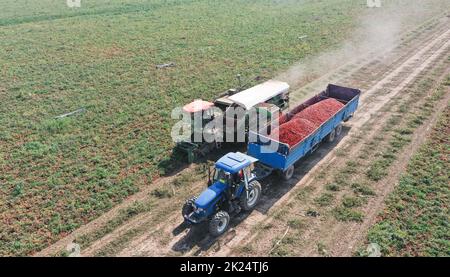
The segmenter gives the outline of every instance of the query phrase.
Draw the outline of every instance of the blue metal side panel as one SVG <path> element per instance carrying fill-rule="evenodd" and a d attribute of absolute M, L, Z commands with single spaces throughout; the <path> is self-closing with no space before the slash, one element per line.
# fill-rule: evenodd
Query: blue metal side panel
<path fill-rule="evenodd" d="M 248 154 L 258 159 L 264 164 L 276 169 L 285 170 L 302 158 L 318 143 L 322 141 L 332 130 L 356 111 L 358 104 L 360 91 L 358 90 L 341 87 L 330 84 L 327 90 L 305 102 L 308 106 L 320 100 L 320 96 L 327 96 L 333 98 L 341 99 L 346 101 L 350 100 L 337 114 L 324 123 L 311 135 L 297 145 L 291 148 L 285 153 L 271 151 L 268 147 L 263 144 L 257 143 L 249 143 L 248 148 Z M 303 108 L 303 104 L 297 107 L 299 108 Z"/>
<path fill-rule="evenodd" d="M 286 157 L 280 153 L 271 151 L 268 147 L 260 144 L 254 143 L 250 143 L 249 142 L 247 151 L 248 155 L 252 156 L 256 158 L 261 162 L 264 164 L 276 169 L 281 169 L 285 167 L 286 159 Z"/>
<path fill-rule="evenodd" d="M 306 155 L 311 148 L 310 144 L 313 144 L 314 140 L 316 137 L 315 135 L 311 135 L 306 139 L 290 151 L 289 155 L 286 156 L 286 161 L 282 170 L 285 170 L 299 160 Z"/>

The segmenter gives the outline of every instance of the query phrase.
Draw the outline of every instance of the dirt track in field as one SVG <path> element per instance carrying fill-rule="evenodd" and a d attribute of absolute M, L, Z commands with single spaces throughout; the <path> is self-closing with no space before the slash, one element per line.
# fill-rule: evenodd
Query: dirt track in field
<path fill-rule="evenodd" d="M 149 224 L 147 230 L 127 241 L 123 247 L 113 248 L 111 255 L 124 256 L 208 255 L 240 255 L 235 249 L 244 243 L 250 243 L 258 234 L 253 233 L 255 225 L 270 222 L 272 217 L 271 212 L 289 201 L 292 197 L 291 192 L 298 188 L 313 183 L 317 175 L 328 165 L 339 160 L 345 160 L 349 157 L 340 157 L 335 153 L 345 146 L 349 140 L 357 135 L 366 123 L 378 117 L 374 125 L 373 132 L 380 126 L 380 122 L 384 120 L 379 111 L 394 98 L 401 94 L 405 88 L 421 74 L 426 71 L 441 57 L 448 55 L 449 51 L 450 32 L 447 17 L 429 28 L 423 29 L 415 40 L 400 45 L 396 48 L 387 50 L 376 56 L 362 58 L 352 62 L 292 93 L 294 101 L 300 101 L 307 91 L 314 93 L 322 88 L 322 85 L 329 82 L 361 88 L 363 92 L 360 106 L 354 118 L 346 124 L 345 135 L 337 144 L 320 148 L 315 154 L 308 158 L 296 172 L 292 182 L 279 184 L 275 177 L 266 181 L 275 185 L 265 190 L 261 204 L 250 214 L 243 214 L 234 220 L 231 229 L 219 239 L 207 237 L 202 229 L 184 229 L 179 212 L 168 214 L 165 221 L 153 225 Z M 350 255 L 353 248 L 361 239 L 366 229 L 373 221 L 374 217 L 382 206 L 384 198 L 394 184 L 386 188 L 367 212 L 368 218 L 363 229 L 359 224 L 350 226 L 337 223 L 331 227 L 330 232 L 322 237 L 330 247 L 331 255 Z M 147 197 L 151 189 L 139 193 L 103 216 L 76 231 L 67 237 L 37 254 L 39 256 L 51 255 L 62 249 L 76 237 L 93 231 L 102 226 L 117 214 L 120 209 L 128 206 L 135 201 L 142 201 Z M 102 250 L 109 247 L 125 233 L 141 226 L 150 214 L 141 214 L 93 243 L 87 248 L 82 250 L 82 256 L 96 255 Z M 320 223 L 306 230 L 303 235 L 305 240 L 310 240 L 309 244 L 302 245 L 302 255 L 317 255 L 315 247 L 317 239 L 311 239 L 317 230 L 322 231 L 327 226 Z M 415 139 L 414 147 L 419 145 L 426 131 L 426 126 L 421 135 Z M 253 255 L 267 255 L 267 249 L 263 247 Z M 400 159 L 399 167 L 408 160 L 408 155 Z M 355 236 L 348 237 L 348 227 Z M 357 147 L 351 151 L 356 153 Z M 320 189 L 313 193 L 318 194 Z"/>

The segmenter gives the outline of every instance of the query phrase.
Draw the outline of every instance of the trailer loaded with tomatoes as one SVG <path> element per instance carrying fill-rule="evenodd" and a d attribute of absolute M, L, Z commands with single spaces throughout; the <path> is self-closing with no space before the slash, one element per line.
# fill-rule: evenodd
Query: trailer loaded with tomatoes
<path fill-rule="evenodd" d="M 230 216 L 238 213 L 242 210 L 248 211 L 256 207 L 261 197 L 262 190 L 259 181 L 275 171 L 280 172 L 285 180 L 290 179 L 294 172 L 294 164 L 306 155 L 314 151 L 321 141 L 333 142 L 341 134 L 342 122 L 351 118 L 357 108 L 361 90 L 329 84 L 327 89 L 304 102 L 279 118 L 279 126 L 264 136 L 258 133 L 250 133 L 247 154 L 236 152 L 228 153 L 216 162 L 213 175 L 209 174 L 208 187 L 197 197 L 193 197 L 187 200 L 182 209 L 182 215 L 187 223 L 196 224 L 203 222 L 208 222 L 210 235 L 217 236 L 223 234 L 229 226 Z"/>
<path fill-rule="evenodd" d="M 361 90 L 329 84 L 326 90 L 316 95 L 292 109 L 289 113 L 283 115 L 278 128 L 273 129 L 269 136 L 264 136 L 260 134 L 253 134 L 255 141 L 248 143 L 248 155 L 258 159 L 258 163 L 263 172 L 269 173 L 273 170 L 279 171 L 285 179 L 290 179 L 294 171 L 294 164 L 306 155 L 314 151 L 321 141 L 333 142 L 341 134 L 342 128 L 342 123 L 352 117 L 357 108 Z M 260 176 L 265 177 L 265 173 Z"/>

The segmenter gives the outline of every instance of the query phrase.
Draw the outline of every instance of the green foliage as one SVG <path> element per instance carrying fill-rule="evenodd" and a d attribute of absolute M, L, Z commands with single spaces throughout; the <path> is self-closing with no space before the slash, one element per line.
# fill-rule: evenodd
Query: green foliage
<path fill-rule="evenodd" d="M 160 189 L 156 189 L 151 192 L 151 195 L 156 196 L 154 197 L 161 199 L 166 198 L 170 198 L 174 195 L 173 194 L 170 190 L 161 188 Z"/>
<path fill-rule="evenodd" d="M 366 174 L 369 179 L 373 181 L 378 181 L 385 177 L 387 175 L 387 171 L 389 167 L 392 163 L 394 159 L 384 158 L 383 159 L 375 161 L 375 162 L 371 164 L 371 165 L 367 171 Z"/>
<path fill-rule="evenodd" d="M 54 0 L 31 1 L 21 0 L 3 0 L 0 12 L 0 54 L 3 70 L 0 76 L 0 100 L 5 104 L 0 107 L 0 160 L 2 185 L 8 193 L 0 201 L 0 217 L 9 219 L 15 217 L 1 232 L 0 255 L 28 255 L 61 238 L 77 227 L 97 217 L 160 176 L 171 172 L 182 164 L 182 158 L 172 154 L 173 144 L 169 133 L 174 122 L 170 117 L 170 110 L 196 98 L 212 99 L 223 91 L 236 85 L 235 75 L 239 73 L 250 78 L 257 75 L 265 79 L 271 78 L 298 61 L 327 49 L 338 46 L 356 26 L 355 19 L 366 7 L 355 0 L 302 1 L 300 6 L 298 1 L 238 0 L 223 1 L 175 0 L 106 0 L 82 1 L 82 7 L 70 10 L 64 1 Z M 75 110 L 85 106 L 86 114 L 55 120 L 57 115 Z M 159 70 L 154 65 L 173 61 L 177 66 Z M 176 189 L 186 185 L 186 179 L 173 184 Z M 168 198 L 171 191 L 154 192 Z M 14 206 L 9 208 L 9 198 L 13 198 Z M 252 79 L 250 85 L 260 82 Z M 340 185 L 347 176 L 342 176 Z"/>
<path fill-rule="evenodd" d="M 48 153 L 49 149 L 50 148 L 46 145 L 40 142 L 36 141 L 32 141 L 25 144 L 24 144 L 22 153 L 29 155 L 34 159 L 42 158 Z"/>
<path fill-rule="evenodd" d="M 333 214 L 336 219 L 340 221 L 345 221 L 343 222 L 349 221 L 362 222 L 364 217 L 362 213 L 358 211 L 345 207 L 338 207 L 334 209 L 333 210 Z"/>
<path fill-rule="evenodd" d="M 360 207 L 363 203 L 363 201 L 361 198 L 357 197 L 348 196 L 344 196 L 342 200 L 342 205 L 346 208 Z"/>
<path fill-rule="evenodd" d="M 17 197 L 21 195 L 22 195 L 23 191 L 23 184 L 21 183 L 19 183 L 15 185 L 13 190 L 11 194 L 13 197 Z"/>
<path fill-rule="evenodd" d="M 324 187 L 328 190 L 331 191 L 336 192 L 340 190 L 340 188 L 337 184 L 331 183 L 332 184 L 328 184 Z"/>
<path fill-rule="evenodd" d="M 60 119 L 53 119 L 45 121 L 42 125 L 42 128 L 45 133 L 45 131 L 47 132 L 51 135 L 68 131 L 69 128 L 72 123 L 72 119 L 70 118 L 64 118 Z"/>
<path fill-rule="evenodd" d="M 319 205 L 320 206 L 328 206 L 332 203 L 334 199 L 334 195 L 330 193 L 323 193 L 321 196 L 315 199 L 315 203 Z"/>
<path fill-rule="evenodd" d="M 334 176 L 334 181 L 337 185 L 342 186 L 347 186 L 350 178 L 350 174 L 343 171 L 342 171 L 338 173 Z"/>
<path fill-rule="evenodd" d="M 366 196 L 371 196 L 375 195 L 375 193 L 368 185 L 356 183 L 353 183 L 351 186 L 352 189 L 355 194 L 358 194 Z"/>
<path fill-rule="evenodd" d="M 78 226 L 95 218 L 158 177 L 172 172 L 183 164 L 183 157 L 172 154 L 173 144 L 170 134 L 174 121 L 170 116 L 171 110 L 196 98 L 210 100 L 225 90 L 237 85 L 235 76 L 238 72 L 250 79 L 249 86 L 257 83 L 254 77 L 271 78 L 302 59 L 338 45 L 353 30 L 356 17 L 364 7 L 356 4 L 356 0 L 302 1 L 301 6 L 297 1 L 237 0 L 226 1 L 172 0 L 106 0 L 82 1 L 80 8 L 69 9 L 64 1 L 50 0 L 35 1 L 4 0 L 0 12 L 0 50 L 1 64 L 5 66 L 0 78 L 0 149 L 3 187 L 9 192 L 0 201 L 1 218 L 16 218 L 1 233 L 0 255 L 26 255 L 60 238 Z M 73 111 L 83 106 L 87 111 L 81 115 L 55 119 L 58 115 Z M 190 175 L 174 182 L 173 187 L 178 189 L 188 184 Z M 157 190 L 153 193 L 159 198 L 171 197 L 172 190 Z M 177 66 L 158 70 L 155 65 L 173 61 Z M 7 198 L 14 202 L 14 208 L 7 208 Z M 41 184 L 30 188 L 31 183 Z"/>
<path fill-rule="evenodd" d="M 304 226 L 302 221 L 298 219 L 292 219 L 288 221 L 288 226 L 289 226 L 294 229 L 300 229 L 304 227 L 302 226 Z"/>

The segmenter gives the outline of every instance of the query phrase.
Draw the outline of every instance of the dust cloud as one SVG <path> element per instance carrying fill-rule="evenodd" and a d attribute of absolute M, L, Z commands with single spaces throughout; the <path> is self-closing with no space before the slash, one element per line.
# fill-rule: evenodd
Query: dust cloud
<path fill-rule="evenodd" d="M 308 59 L 301 61 L 276 77 L 275 79 L 288 82 L 294 89 L 311 81 L 333 70 L 346 63 L 365 57 L 379 54 L 392 48 L 399 44 L 401 38 L 401 34 L 418 26 L 425 23 L 429 19 L 450 9 L 450 2 L 446 0 L 411 0 L 405 1 L 399 0 L 383 1 L 381 7 L 375 8 L 367 8 L 364 12 L 357 20 L 357 28 L 341 46 Z"/>

